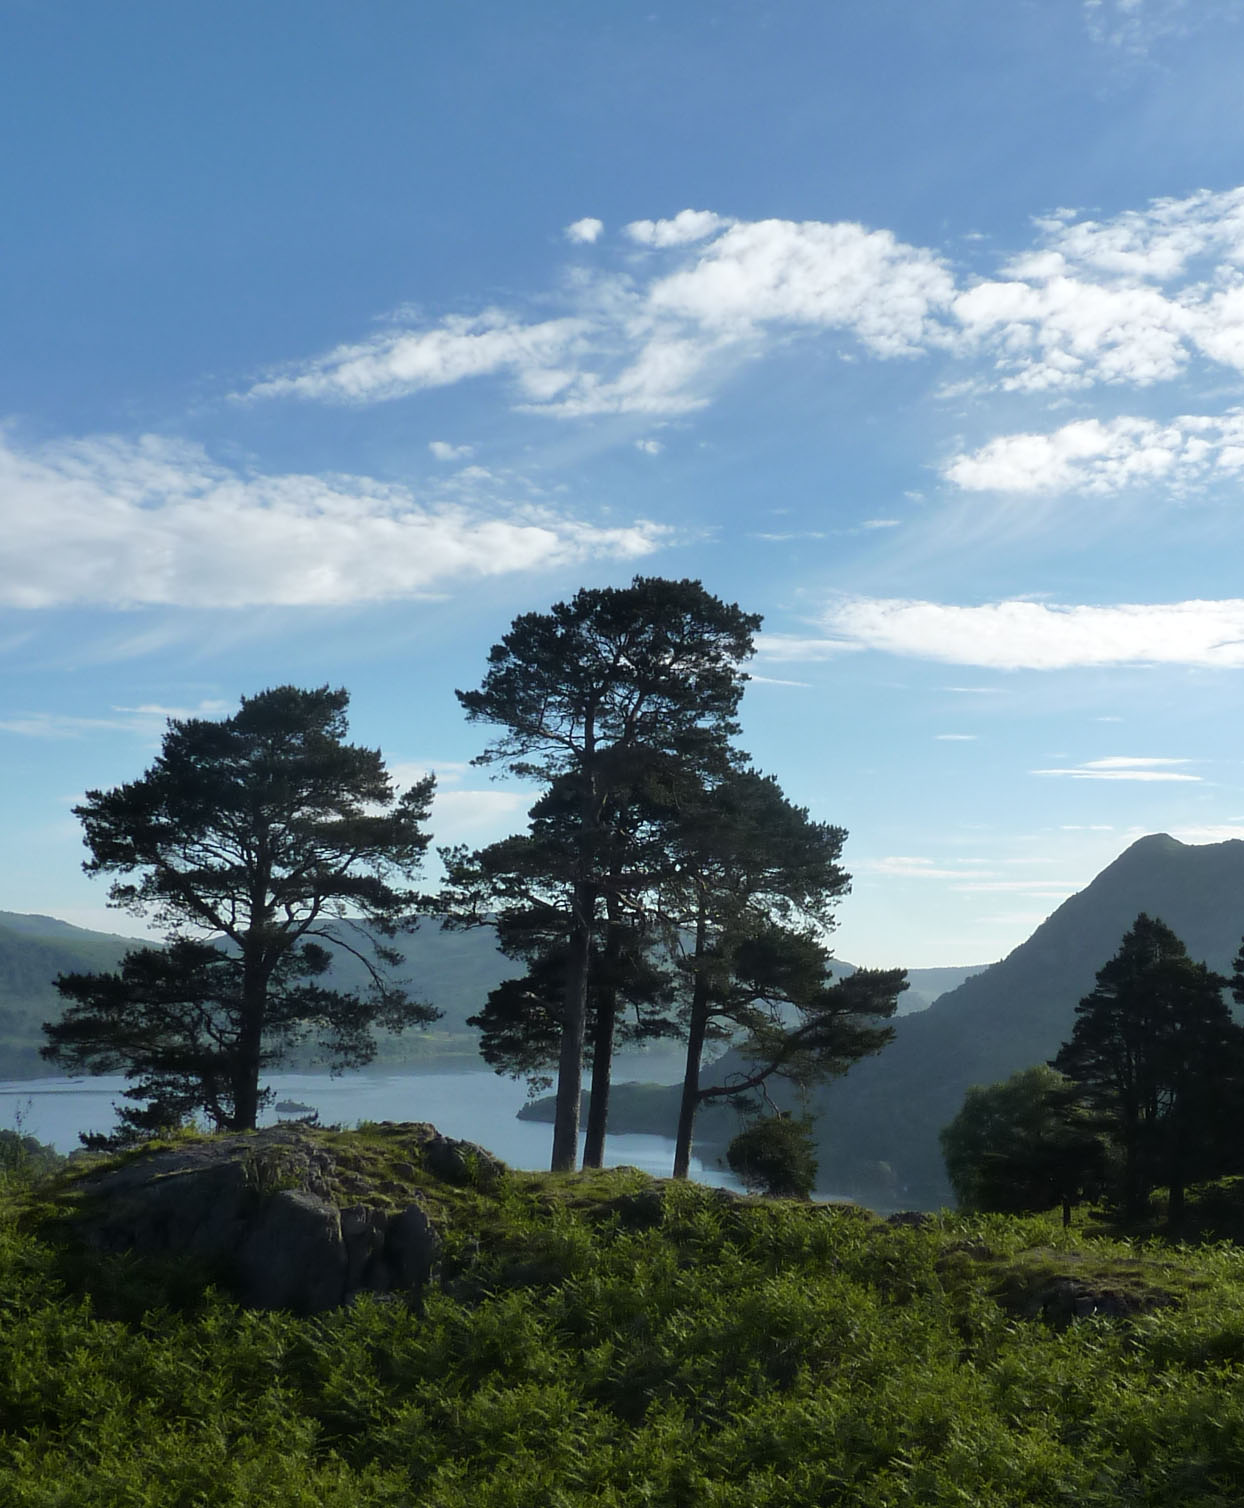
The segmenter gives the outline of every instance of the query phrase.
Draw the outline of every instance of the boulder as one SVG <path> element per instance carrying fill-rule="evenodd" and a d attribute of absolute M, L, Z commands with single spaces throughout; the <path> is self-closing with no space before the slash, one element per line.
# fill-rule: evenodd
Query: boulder
<path fill-rule="evenodd" d="M 338 1138 L 330 1141 L 309 1127 L 282 1125 L 251 1133 L 228 1134 L 138 1152 L 123 1162 L 88 1173 L 75 1183 L 79 1201 L 71 1222 L 75 1235 L 93 1249 L 165 1258 L 190 1257 L 208 1265 L 247 1307 L 319 1312 L 339 1306 L 361 1292 L 406 1293 L 418 1306 L 440 1249 L 439 1236 L 410 1177 L 420 1170 L 449 1182 L 490 1184 L 503 1175 L 505 1166 L 482 1148 L 441 1136 L 432 1125 L 385 1125 L 373 1130 L 390 1141 L 401 1161 L 388 1160 L 382 1180 Z"/>

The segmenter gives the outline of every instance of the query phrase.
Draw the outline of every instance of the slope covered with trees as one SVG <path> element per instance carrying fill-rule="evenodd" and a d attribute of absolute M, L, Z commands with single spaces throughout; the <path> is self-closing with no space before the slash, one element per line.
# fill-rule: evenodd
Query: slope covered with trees
<path fill-rule="evenodd" d="M 1142 911 L 1162 919 L 1185 944 L 1191 957 L 1228 976 L 1244 927 L 1244 841 L 1190 847 L 1162 833 L 1139 839 L 1085 888 L 1065 902 L 1014 952 L 936 1001 L 932 1008 L 897 1022 L 895 1040 L 879 1058 L 862 1061 L 847 1079 L 816 1100 L 823 1180 L 881 1199 L 934 1207 L 952 1198 L 939 1151 L 938 1132 L 956 1115 L 970 1086 L 993 1084 L 1053 1056 L 1072 1031 L 1077 1003 L 1093 989 L 1097 972 Z"/>

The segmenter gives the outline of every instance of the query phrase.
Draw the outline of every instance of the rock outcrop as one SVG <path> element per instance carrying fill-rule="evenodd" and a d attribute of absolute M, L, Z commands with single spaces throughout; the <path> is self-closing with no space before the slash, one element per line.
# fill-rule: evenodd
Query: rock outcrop
<path fill-rule="evenodd" d="M 205 1264 L 246 1306 L 314 1313 L 337 1307 L 362 1292 L 409 1294 L 418 1305 L 441 1244 L 417 1184 L 424 1173 L 449 1184 L 489 1186 L 504 1174 L 504 1165 L 481 1148 L 443 1136 L 428 1124 L 384 1124 L 356 1144 L 305 1126 L 278 1126 L 256 1132 L 218 1136 L 141 1152 L 122 1163 L 89 1173 L 76 1182 L 79 1202 L 71 1221 L 74 1234 L 93 1249 L 167 1258 L 187 1257 Z"/>

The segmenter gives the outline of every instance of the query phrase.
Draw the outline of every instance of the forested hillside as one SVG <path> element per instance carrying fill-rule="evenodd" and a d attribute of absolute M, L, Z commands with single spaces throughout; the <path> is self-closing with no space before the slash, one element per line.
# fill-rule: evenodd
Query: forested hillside
<path fill-rule="evenodd" d="M 81 929 L 49 917 L 0 912 L 0 1077 L 16 1078 L 56 1072 L 38 1056 L 42 1022 L 60 1015 L 61 1001 L 52 983 L 58 973 L 112 970 L 129 948 L 145 946 L 141 941 Z M 395 942 L 407 961 L 395 972 L 409 983 L 411 992 L 441 1009 L 445 1015 L 425 1030 L 415 1030 L 398 1037 L 381 1035 L 378 1061 L 388 1064 L 476 1066 L 476 1033 L 464 1023 L 511 967 L 497 951 L 489 929 L 445 933 L 431 920 Z M 326 981 L 346 989 L 366 989 L 367 977 L 363 965 L 349 954 L 339 953 Z M 291 1059 L 295 1066 L 310 1066 L 314 1060 L 307 1050 Z"/>
<path fill-rule="evenodd" d="M 38 1055 L 42 1022 L 60 1013 L 60 1000 L 52 982 L 59 972 L 112 970 L 134 940 L 78 928 L 50 917 L 0 912 L 0 1078 L 18 1078 L 50 1072 Z"/>
<path fill-rule="evenodd" d="M 1186 944 L 1191 957 L 1227 974 L 1244 930 L 1244 841 L 1190 847 L 1164 834 L 1139 839 L 1087 887 L 1064 903 L 1028 940 L 1001 961 L 942 997 L 927 1011 L 899 1022 L 894 1040 L 879 1057 L 860 1061 L 846 1078 L 815 1093 L 823 1179 L 867 1192 L 885 1188 L 891 1196 L 932 1208 L 950 1199 L 937 1139 L 939 1129 L 955 1115 L 970 1085 L 992 1083 L 1052 1056 L 1071 1031 L 1076 1003 L 1093 987 L 1096 972 L 1112 955 L 1141 911 L 1162 919 Z"/>

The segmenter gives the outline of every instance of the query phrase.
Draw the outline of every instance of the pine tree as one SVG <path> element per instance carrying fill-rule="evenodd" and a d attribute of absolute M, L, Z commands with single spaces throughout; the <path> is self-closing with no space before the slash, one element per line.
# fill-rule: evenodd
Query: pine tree
<path fill-rule="evenodd" d="M 699 582 L 637 577 L 628 589 L 585 589 L 547 613 L 522 615 L 489 654 L 489 667 L 480 689 L 456 693 L 469 719 L 493 724 L 504 730 L 476 762 L 502 762 L 513 772 L 574 794 L 564 984 L 562 994 L 552 1166 L 555 1171 L 572 1169 L 576 1158 L 593 942 L 602 910 L 619 897 L 617 837 L 629 794 L 645 781 L 645 769 L 672 759 L 690 769 L 714 769 L 726 759 L 745 678 L 741 666 L 751 654 L 760 619 L 710 595 Z"/>
<path fill-rule="evenodd" d="M 1187 1181 L 1217 1171 L 1226 1156 L 1244 1039 L 1222 996 L 1228 981 L 1189 958 L 1185 946 L 1165 924 L 1142 913 L 1122 940 L 1119 951 L 1097 974 L 1095 989 L 1077 1005 L 1074 1031 L 1052 1062 L 1054 1068 L 1084 1086 L 1088 1100 L 1108 1122 L 1123 1159 L 1121 1202 L 1125 1217 L 1136 1220 L 1143 1213 L 1153 1188 L 1163 1181 L 1169 1185 L 1169 1219 L 1172 1230 L 1179 1230 Z"/>
<path fill-rule="evenodd" d="M 402 883 L 416 872 L 429 839 L 423 829 L 434 789 L 430 776 L 398 797 L 378 752 L 347 743 L 346 691 L 284 686 L 242 700 L 240 711 L 223 720 L 171 720 L 155 764 L 140 779 L 108 791 L 92 790 L 77 809 L 90 851 L 86 872 L 113 877 L 109 902 L 162 925 L 169 946 L 131 951 L 117 973 L 60 976 L 56 985 L 68 1004 L 62 1020 L 46 1024 L 45 1056 L 75 1071 L 125 1073 L 132 1083 L 127 1095 L 148 1105 L 122 1114 L 132 1131 L 150 1130 L 200 1109 L 222 1128 L 253 1128 L 264 1099 L 260 1075 L 310 1032 L 339 1067 L 367 1061 L 373 1051 L 372 1027 L 398 1028 L 435 1019 L 439 1012 L 410 999 L 387 972 L 401 957 L 383 942 L 414 910 L 416 896 Z M 339 950 L 352 954 L 367 966 L 373 988 L 363 995 L 326 988 L 319 982 Z"/>

